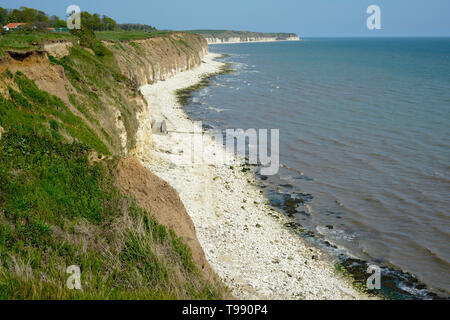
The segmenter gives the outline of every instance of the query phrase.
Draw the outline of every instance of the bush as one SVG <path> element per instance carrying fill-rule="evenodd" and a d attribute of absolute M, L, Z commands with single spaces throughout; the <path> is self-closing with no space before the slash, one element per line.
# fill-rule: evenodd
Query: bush
<path fill-rule="evenodd" d="M 84 47 L 93 49 L 96 45 L 97 41 L 95 33 L 93 31 L 83 27 L 80 29 L 75 29 L 71 30 L 71 33 L 79 39 L 80 43 L 81 46 Z"/>

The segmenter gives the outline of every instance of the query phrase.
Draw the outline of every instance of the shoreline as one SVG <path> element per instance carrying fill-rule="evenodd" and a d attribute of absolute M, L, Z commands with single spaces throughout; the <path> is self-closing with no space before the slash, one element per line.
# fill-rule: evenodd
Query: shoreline
<path fill-rule="evenodd" d="M 350 280 L 337 273 L 333 261 L 320 249 L 295 236 L 284 224 L 289 222 L 282 214 L 275 211 L 262 194 L 254 174 L 242 169 L 243 161 L 235 156 L 226 153 L 225 149 L 208 135 L 204 135 L 203 146 L 203 156 L 207 161 L 203 163 L 193 163 L 191 148 L 194 139 L 191 134 L 171 133 L 167 135 L 152 135 L 152 141 L 140 140 L 137 155 L 143 165 L 176 189 L 196 228 L 197 236 L 209 263 L 237 299 L 368 299 L 373 298 L 355 289 Z M 208 74 L 217 73 L 224 64 L 215 60 L 220 54 L 208 54 L 201 65 L 195 69 L 177 74 L 172 78 L 142 87 L 141 91 L 147 101 L 150 114 L 155 121 L 166 120 L 168 129 L 186 132 L 201 130 L 189 118 L 177 101 L 174 91 L 196 85 Z M 225 165 L 216 161 L 218 157 L 227 157 L 232 160 Z M 143 125 L 139 130 L 145 130 L 149 126 Z"/>

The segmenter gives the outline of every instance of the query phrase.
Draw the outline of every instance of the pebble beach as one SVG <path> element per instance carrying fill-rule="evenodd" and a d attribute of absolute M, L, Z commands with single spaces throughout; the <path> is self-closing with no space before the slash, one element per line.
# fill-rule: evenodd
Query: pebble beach
<path fill-rule="evenodd" d="M 224 64 L 216 60 L 220 56 L 211 53 L 203 58 L 203 63 L 196 69 L 180 73 L 166 80 L 142 87 L 141 91 L 147 102 L 151 120 L 160 121 L 165 120 L 169 133 L 165 135 L 153 134 L 150 141 L 138 139 L 137 156 L 145 167 L 164 180 L 177 190 L 196 228 L 197 236 L 209 263 L 237 299 L 253 300 L 264 299 L 276 300 L 321 299 L 369 299 L 369 297 L 355 289 L 349 280 L 336 272 L 334 263 L 329 256 L 303 239 L 295 235 L 285 224 L 289 222 L 288 218 L 273 209 L 263 195 L 254 172 L 245 169 L 244 161 L 233 154 L 228 154 L 224 147 L 207 134 L 201 134 L 202 128 L 188 117 L 177 101 L 176 90 L 186 88 L 199 83 L 206 75 L 217 73 Z M 148 118 L 145 123 L 139 130 L 148 130 Z M 201 147 L 196 146 L 199 140 L 197 136 L 202 136 Z M 139 132 L 138 136 L 146 137 L 145 132 Z M 195 135 L 188 132 L 201 132 Z"/>

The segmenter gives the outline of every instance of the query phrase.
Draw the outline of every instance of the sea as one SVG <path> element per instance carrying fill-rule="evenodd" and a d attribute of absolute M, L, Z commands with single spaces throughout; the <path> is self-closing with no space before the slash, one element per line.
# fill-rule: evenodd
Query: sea
<path fill-rule="evenodd" d="M 351 257 L 399 274 L 399 280 L 411 275 L 414 281 L 398 281 L 394 284 L 412 297 L 429 297 L 428 292 L 447 298 L 450 293 L 450 38 L 313 38 L 295 42 L 245 43 L 209 46 L 211 52 L 225 54 L 221 60 L 232 64 L 233 73 L 213 77 L 209 86 L 194 93 L 185 108 L 191 118 L 202 121 L 211 129 L 280 129 L 280 170 L 275 176 L 261 177 L 261 186 L 274 206 L 284 210 L 296 226 L 301 226 L 299 234 L 340 257 Z"/>

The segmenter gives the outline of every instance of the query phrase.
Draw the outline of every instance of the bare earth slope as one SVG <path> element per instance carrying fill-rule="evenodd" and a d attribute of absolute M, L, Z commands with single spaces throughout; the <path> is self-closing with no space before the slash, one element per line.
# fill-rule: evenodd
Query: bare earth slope
<path fill-rule="evenodd" d="M 147 169 L 135 158 L 128 158 L 123 160 L 119 163 L 116 178 L 116 183 L 119 189 L 126 194 L 132 194 L 140 207 L 146 210 L 161 224 L 172 229 L 191 249 L 194 261 L 198 268 L 205 271 L 211 280 L 215 276 L 206 259 L 203 250 L 198 241 L 194 225 L 187 212 L 178 194 L 169 184 L 152 173 Z"/>

